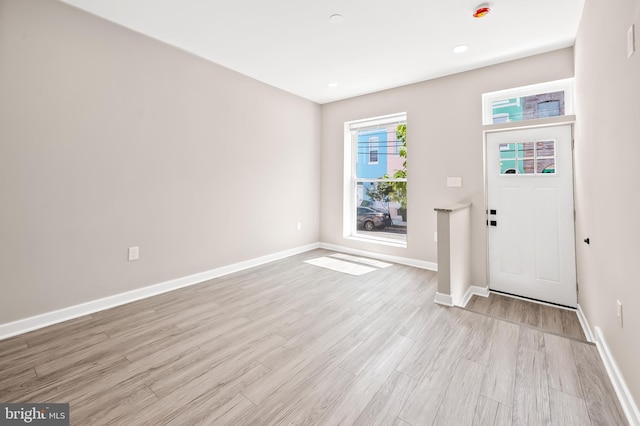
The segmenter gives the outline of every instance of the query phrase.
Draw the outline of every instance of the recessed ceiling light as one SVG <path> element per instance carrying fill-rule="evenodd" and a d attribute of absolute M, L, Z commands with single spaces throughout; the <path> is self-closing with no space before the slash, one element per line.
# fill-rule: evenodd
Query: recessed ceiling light
<path fill-rule="evenodd" d="M 468 45 L 460 45 L 453 48 L 453 52 L 456 53 L 462 53 L 467 51 L 468 49 Z"/>
<path fill-rule="evenodd" d="M 344 21 L 344 17 L 342 15 L 338 14 L 334 14 L 329 17 L 329 22 L 333 24 L 339 24 L 343 22 Z"/>
<path fill-rule="evenodd" d="M 329 88 L 334 89 L 338 87 L 338 83 L 334 82 L 329 82 L 328 85 Z"/>

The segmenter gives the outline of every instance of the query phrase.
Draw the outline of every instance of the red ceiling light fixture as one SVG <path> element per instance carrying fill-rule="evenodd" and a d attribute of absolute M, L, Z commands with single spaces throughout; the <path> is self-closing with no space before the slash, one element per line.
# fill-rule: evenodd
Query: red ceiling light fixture
<path fill-rule="evenodd" d="M 474 12 L 472 16 L 478 19 L 484 17 L 488 14 L 490 13 L 491 9 L 490 4 L 486 3 L 480 5 L 476 7 Z"/>

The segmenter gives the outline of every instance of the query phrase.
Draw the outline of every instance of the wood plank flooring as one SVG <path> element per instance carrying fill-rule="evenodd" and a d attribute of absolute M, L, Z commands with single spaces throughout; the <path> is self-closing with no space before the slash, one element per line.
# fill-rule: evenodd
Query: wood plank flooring
<path fill-rule="evenodd" d="M 465 308 L 468 310 L 523 325 L 543 331 L 579 340 L 587 341 L 575 311 L 561 308 L 557 308 L 507 296 L 492 292 L 488 297 L 473 296 Z"/>
<path fill-rule="evenodd" d="M 73 425 L 404 425 L 627 425 L 595 346 L 581 341 L 568 316 L 552 308 L 538 306 L 525 309 L 514 298 L 475 300 L 472 309 L 485 304 L 484 314 L 433 304 L 438 277 L 435 273 L 398 264 L 356 277 L 306 264 L 304 260 L 332 254 L 323 250 L 315 250 L 228 276 L 0 341 L 0 402 L 70 402 Z"/>

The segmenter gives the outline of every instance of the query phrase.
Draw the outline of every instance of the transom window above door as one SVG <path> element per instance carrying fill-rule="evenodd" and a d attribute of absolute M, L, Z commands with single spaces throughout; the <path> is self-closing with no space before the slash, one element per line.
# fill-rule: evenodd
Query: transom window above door
<path fill-rule="evenodd" d="M 568 115 L 573 115 L 573 78 L 555 81 L 482 94 L 483 96 L 483 125 L 514 122 Z"/>

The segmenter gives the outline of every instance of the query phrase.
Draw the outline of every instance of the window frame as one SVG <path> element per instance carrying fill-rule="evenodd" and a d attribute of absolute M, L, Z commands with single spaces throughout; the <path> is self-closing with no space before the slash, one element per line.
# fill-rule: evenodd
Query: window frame
<path fill-rule="evenodd" d="M 366 236 L 357 232 L 357 196 L 358 184 L 373 182 L 408 182 L 406 178 L 401 179 L 357 178 L 358 145 L 356 136 L 355 141 L 352 132 L 377 126 L 385 126 L 403 124 L 407 124 L 407 112 L 392 114 L 344 122 L 344 150 L 343 154 L 344 162 L 343 187 L 343 238 L 376 243 L 405 248 L 407 247 L 408 235 L 402 240 L 395 239 L 378 236 Z M 368 151 L 366 159 L 371 159 Z M 378 140 L 378 154 L 380 149 Z M 398 148 L 395 154 L 399 154 Z"/>

